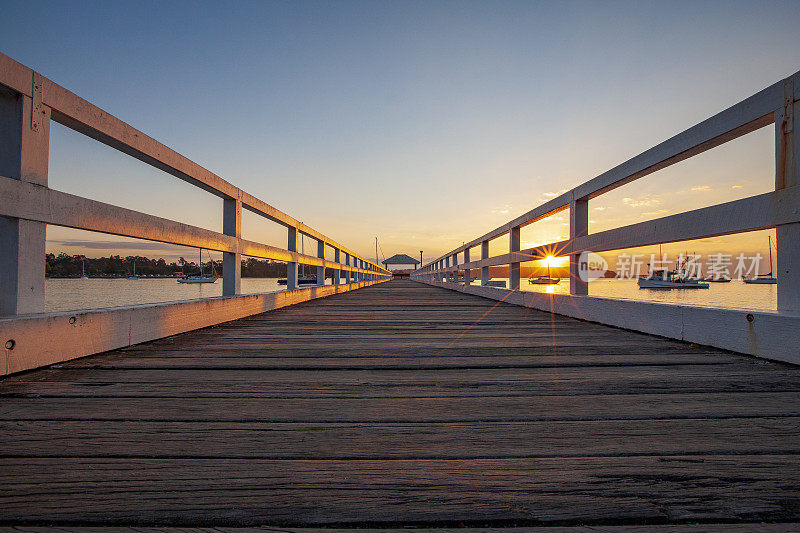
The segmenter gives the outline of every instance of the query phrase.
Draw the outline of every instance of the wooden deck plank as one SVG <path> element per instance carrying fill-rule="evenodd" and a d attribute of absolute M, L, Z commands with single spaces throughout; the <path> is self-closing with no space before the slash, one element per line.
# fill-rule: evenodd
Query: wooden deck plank
<path fill-rule="evenodd" d="M 8 378 L 0 384 L 0 523 L 57 524 L 369 526 L 432 525 L 662 524 L 672 522 L 798 521 L 800 515 L 800 372 L 797 368 L 543 313 L 405 281 L 396 281 Z"/>
<path fill-rule="evenodd" d="M 490 424 L 481 421 L 396 423 L 392 422 L 325 423 L 317 422 L 188 422 L 140 420 L 66 420 L 0 421 L 0 433 L 14 434 L 15 439 L 4 443 L 3 455 L 7 457 L 130 457 L 135 449 L 140 457 L 155 458 L 364 459 L 446 459 L 576 457 L 672 456 L 679 455 L 780 455 L 800 453 L 800 441 L 794 431 L 798 417 L 773 418 L 677 419 L 639 420 L 634 423 L 627 420 L 498 422 Z"/>
<path fill-rule="evenodd" d="M 731 364 L 730 356 L 723 354 L 671 354 L 668 359 L 648 354 L 633 354 L 629 355 L 607 355 L 600 357 L 593 355 L 507 355 L 493 356 L 471 355 L 426 357 L 420 356 L 349 356 L 329 357 L 263 356 L 259 355 L 245 356 L 228 355 L 224 358 L 225 368 L 236 369 L 276 370 L 285 369 L 312 370 L 341 369 L 437 369 L 454 368 L 467 369 L 490 368 L 550 368 L 555 367 L 640 365 L 645 366 L 694 364 L 698 365 Z M 196 357 L 185 351 L 175 355 L 160 354 L 147 356 L 125 355 L 110 356 L 100 360 L 88 358 L 62 366 L 62 368 L 92 368 L 108 370 L 159 369 L 193 369 L 220 368 L 219 357 Z"/>
<path fill-rule="evenodd" d="M 39 420 L 149 420 L 295 422 L 463 422 L 467 421 L 504 422 L 623 420 L 657 420 L 681 418 L 704 419 L 727 418 L 791 417 L 800 416 L 800 406 L 797 401 L 798 392 L 653 394 L 551 395 L 514 395 L 492 396 L 467 390 L 459 396 L 411 397 L 397 393 L 392 397 L 342 397 L 320 394 L 315 397 L 281 397 L 276 393 L 268 397 L 238 396 L 234 393 L 217 392 L 215 397 L 201 397 L 190 391 L 184 391 L 185 396 L 156 396 L 122 397 L 112 392 L 99 392 L 97 387 L 90 387 L 96 394 L 83 396 L 9 397 L 0 402 L 0 420 L 16 421 Z"/>
<path fill-rule="evenodd" d="M 799 523 L 761 523 L 756 524 L 734 524 L 730 523 L 716 524 L 705 523 L 699 524 L 671 524 L 636 526 L 617 525 L 518 527 L 508 530 L 500 528 L 474 527 L 428 528 L 414 528 L 414 533 L 491 533 L 495 531 L 510 531 L 515 533 L 720 533 L 751 533 L 756 526 L 759 533 L 795 533 L 800 527 Z M 261 533 L 272 531 L 279 533 L 288 533 L 280 528 L 256 527 L 258 528 L 238 527 L 128 527 L 123 526 L 113 527 L 77 527 L 61 526 L 57 529 L 62 533 Z M 303 528 L 291 527 L 291 533 L 383 533 L 403 531 L 407 532 L 407 528 Z M 32 526 L 11 526 L 0 529 L 0 533 L 51 533 L 51 528 Z"/>
<path fill-rule="evenodd" d="M 404 523 L 455 522 L 473 516 L 485 521 L 502 520 L 544 524 L 561 521 L 598 522 L 627 518 L 632 521 L 744 520 L 787 520 L 796 514 L 798 466 L 795 455 L 709 456 L 663 457 L 418 460 L 367 460 L 119 459 L 0 459 L 4 482 L 0 490 L 7 519 L 125 523 L 297 524 L 312 523 L 345 524 Z"/>

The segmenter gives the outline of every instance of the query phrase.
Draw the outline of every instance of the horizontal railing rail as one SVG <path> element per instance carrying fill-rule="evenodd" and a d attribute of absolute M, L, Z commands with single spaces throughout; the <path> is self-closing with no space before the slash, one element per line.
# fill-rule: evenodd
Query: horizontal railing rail
<path fill-rule="evenodd" d="M 325 235 L 248 193 L 40 74 L 0 53 L 0 216 L 5 217 L 0 225 L 0 241 L 9 244 L 0 258 L 0 315 L 18 315 L 44 312 L 44 226 L 48 224 L 223 252 L 223 296 L 233 296 L 241 293 L 241 259 L 243 255 L 287 262 L 287 291 L 298 288 L 298 264 L 317 266 L 317 286 L 325 283 L 325 269 L 334 269 L 333 284 L 385 280 L 391 277 L 390 272 Z M 51 120 L 59 123 L 185 181 L 223 199 L 223 229 L 221 233 L 54 190 L 48 187 L 49 132 Z M 284 226 L 287 230 L 286 249 L 243 239 L 241 232 L 242 208 Z M 303 234 L 318 242 L 316 257 L 298 252 L 298 240 Z M 333 261 L 325 258 L 325 245 L 333 249 Z"/>
<path fill-rule="evenodd" d="M 711 237 L 776 227 L 778 252 L 777 272 L 780 278 L 778 289 L 778 311 L 800 312 L 800 181 L 798 177 L 799 129 L 800 72 L 778 82 L 598 176 L 583 183 L 505 224 L 444 254 L 412 273 L 413 278 L 425 281 L 449 281 L 464 270 L 464 284 L 470 284 L 471 270 L 480 269 L 482 283 L 488 281 L 489 267 L 509 265 L 509 290 L 518 290 L 520 283 L 520 263 L 543 258 L 547 255 L 570 256 L 570 294 L 576 296 L 588 295 L 588 284 L 578 276 L 578 258 L 582 252 L 599 252 Z M 595 233 L 588 232 L 588 201 L 612 190 L 773 123 L 775 127 L 775 191 Z M 570 210 L 570 238 L 566 240 L 526 249 L 520 249 L 520 228 L 566 209 Z M 489 257 L 489 241 L 509 234 L 509 253 Z M 481 245 L 481 259 L 470 259 L 470 249 Z M 463 253 L 463 260 L 458 262 L 458 255 Z"/>

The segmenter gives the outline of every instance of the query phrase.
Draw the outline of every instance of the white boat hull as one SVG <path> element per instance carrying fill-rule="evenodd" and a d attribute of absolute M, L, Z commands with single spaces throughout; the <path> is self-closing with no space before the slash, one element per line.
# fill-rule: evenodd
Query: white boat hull
<path fill-rule="evenodd" d="M 529 284 L 544 285 L 551 285 L 560 283 L 560 278 L 529 278 Z"/>
<path fill-rule="evenodd" d="M 709 283 L 702 283 L 695 281 L 689 281 L 681 282 L 668 280 L 639 278 L 638 282 L 639 288 L 660 289 L 709 289 Z"/>
<path fill-rule="evenodd" d="M 746 279 L 742 281 L 747 284 L 768 284 L 772 285 L 777 284 L 777 278 L 755 278 L 751 279 Z"/>

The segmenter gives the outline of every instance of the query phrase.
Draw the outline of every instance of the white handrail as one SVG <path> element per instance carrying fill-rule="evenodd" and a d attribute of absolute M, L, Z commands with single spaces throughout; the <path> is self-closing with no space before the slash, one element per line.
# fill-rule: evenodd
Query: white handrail
<path fill-rule="evenodd" d="M 334 283 L 340 283 L 342 272 L 346 283 L 390 279 L 390 272 L 263 201 L 251 195 L 115 117 L 9 57 L 0 53 L 0 142 L 9 148 L 0 155 L 0 213 L 9 223 L 0 227 L 0 242 L 12 243 L 0 259 L 0 315 L 17 315 L 44 311 L 44 225 L 52 224 L 223 252 L 223 296 L 240 295 L 240 264 L 242 254 L 287 262 L 287 290 L 296 289 L 298 264 L 317 266 L 321 271 L 316 284 L 324 284 L 324 268 L 334 269 Z M 51 119 L 218 196 L 223 198 L 223 233 L 216 232 L 50 189 L 47 185 L 47 164 L 49 156 L 49 132 Z M 286 249 L 246 240 L 241 237 L 241 209 L 246 209 L 286 227 L 288 236 Z M 303 234 L 319 242 L 317 256 L 298 253 L 296 241 Z M 324 246 L 333 248 L 335 261 L 329 261 L 324 258 Z"/>

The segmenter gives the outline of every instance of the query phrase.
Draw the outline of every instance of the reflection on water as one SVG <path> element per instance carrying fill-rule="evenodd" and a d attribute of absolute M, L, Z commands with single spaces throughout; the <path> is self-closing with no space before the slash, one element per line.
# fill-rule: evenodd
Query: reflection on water
<path fill-rule="evenodd" d="M 709 289 L 685 289 L 663 290 L 639 289 L 636 280 L 598 279 L 589 282 L 589 296 L 648 301 L 696 306 L 770 310 L 777 309 L 777 285 L 754 285 L 735 280 L 728 283 L 711 283 Z M 525 291 L 555 294 L 569 294 L 569 279 L 562 279 L 557 285 L 531 285 L 523 278 L 521 289 Z M 508 286 L 508 278 L 493 278 L 493 280 L 505 280 Z M 478 280 L 473 285 L 481 285 Z"/>
<path fill-rule="evenodd" d="M 136 280 L 90 278 L 92 279 L 46 279 L 45 290 L 45 312 L 51 312 L 110 307 L 150 303 L 197 299 L 222 295 L 222 279 L 213 284 L 185 284 L 177 283 L 176 279 L 152 279 L 144 278 Z M 272 292 L 284 290 L 285 286 L 278 285 L 277 278 L 243 278 L 241 283 L 242 293 L 249 294 Z M 326 278 L 326 284 L 330 284 L 331 280 Z"/>

